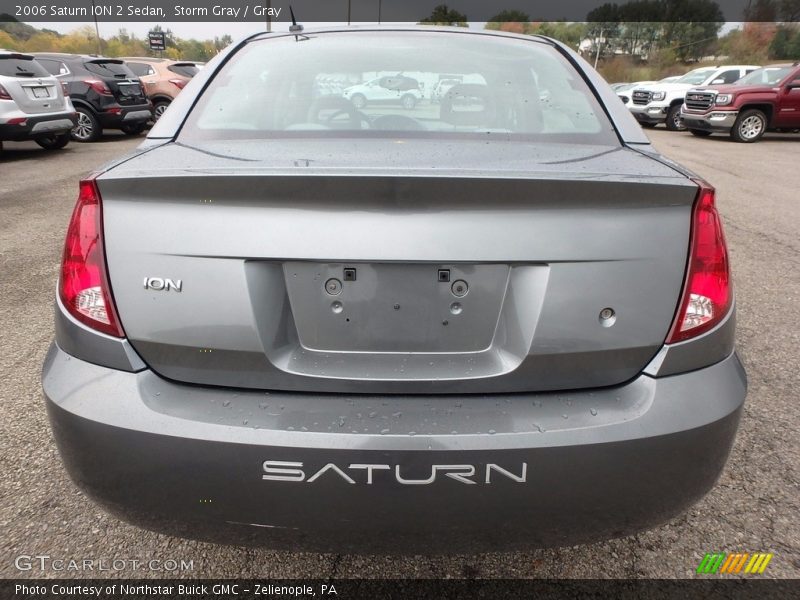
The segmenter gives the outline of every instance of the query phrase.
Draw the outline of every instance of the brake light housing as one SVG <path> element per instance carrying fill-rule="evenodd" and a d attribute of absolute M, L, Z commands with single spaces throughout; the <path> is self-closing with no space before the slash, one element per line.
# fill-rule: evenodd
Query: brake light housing
<path fill-rule="evenodd" d="M 62 81 L 61 80 L 61 84 L 63 95 L 66 98 L 70 96 L 69 89 L 69 88 L 66 82 Z"/>
<path fill-rule="evenodd" d="M 112 91 L 104 81 L 97 79 L 86 79 L 82 81 L 96 92 L 101 95 L 108 96 L 113 96 Z"/>
<path fill-rule="evenodd" d="M 700 187 L 694 204 L 691 229 L 689 258 L 686 279 L 677 314 L 667 339 L 669 344 L 685 341 L 705 333 L 720 323 L 728 312 L 732 303 L 733 293 L 728 254 L 721 218 L 716 208 L 714 188 L 704 181 L 695 181 Z"/>
<path fill-rule="evenodd" d="M 169 79 L 169 82 L 173 84 L 177 87 L 182 90 L 185 86 L 187 84 L 187 80 L 179 79 L 175 78 L 177 79 Z"/>
<path fill-rule="evenodd" d="M 74 318 L 93 329 L 113 337 L 124 337 L 124 333 L 118 317 L 109 283 L 103 238 L 102 201 L 94 177 L 81 181 L 79 196 L 67 230 L 59 283 L 59 296 L 64 307 Z"/>
<path fill-rule="evenodd" d="M 0 100 L 12 100 L 12 99 L 8 91 L 1 85 L 0 86 Z"/>

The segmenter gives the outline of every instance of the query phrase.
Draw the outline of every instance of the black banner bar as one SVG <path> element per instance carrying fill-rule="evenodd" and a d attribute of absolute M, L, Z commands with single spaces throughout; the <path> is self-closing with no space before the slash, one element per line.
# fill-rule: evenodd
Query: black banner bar
<path fill-rule="evenodd" d="M 613 598 L 617 600 L 665 600 L 674 598 L 735 599 L 764 600 L 793 597 L 798 581 L 751 578 L 714 578 L 687 580 L 360 580 L 348 579 L 326 580 L 163 580 L 83 579 L 61 580 L 3 580 L 0 584 L 0 597 L 4 600 L 198 600 L 331 599 L 341 600 L 360 599 L 479 599 L 534 598 L 543 600 L 595 598 Z"/>
<path fill-rule="evenodd" d="M 444 24 L 464 21 L 481 22 L 500 20 L 619 22 L 710 21 L 760 21 L 765 22 L 800 21 L 800 3 L 796 0 L 494 0 L 182 0 L 176 1 L 154 0 L 0 0 L 0 21 L 43 22 L 107 22 L 264 22 L 268 13 L 274 22 L 290 22 L 289 4 L 300 23 L 337 22 L 418 22 L 426 19 Z"/>

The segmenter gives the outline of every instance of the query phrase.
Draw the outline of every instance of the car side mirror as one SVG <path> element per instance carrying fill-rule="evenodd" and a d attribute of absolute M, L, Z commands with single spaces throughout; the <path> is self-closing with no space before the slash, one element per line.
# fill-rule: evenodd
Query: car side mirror
<path fill-rule="evenodd" d="M 723 84 L 725 83 L 724 79 L 720 78 L 716 79 L 711 82 L 711 85 L 716 85 Z"/>

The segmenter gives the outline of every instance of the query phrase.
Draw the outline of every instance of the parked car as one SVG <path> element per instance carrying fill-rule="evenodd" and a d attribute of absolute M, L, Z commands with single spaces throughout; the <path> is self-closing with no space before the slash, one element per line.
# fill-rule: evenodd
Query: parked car
<path fill-rule="evenodd" d="M 68 227 L 56 303 L 56 340 L 45 360 L 42 383 L 55 439 L 72 480 L 110 511 L 139 525 L 187 537 L 328 551 L 455 552 L 573 544 L 649 528 L 682 512 L 715 485 L 733 442 L 746 392 L 746 376 L 734 350 L 734 305 L 725 240 L 712 186 L 660 155 L 600 75 L 566 45 L 548 38 L 396 25 L 392 28 L 308 30 L 299 44 L 295 33 L 256 34 L 220 52 L 153 127 L 143 147 L 84 180 Z M 487 82 L 454 85 L 440 104 L 412 114 L 399 105 L 360 109 L 341 96 L 316 97 L 314 82 L 342 72 L 368 78 L 390 65 L 428 80 L 438 73 L 473 74 Z M 545 109 L 539 99 L 540 87 L 552 98 Z"/>
<path fill-rule="evenodd" d="M 370 104 L 395 105 L 399 104 L 408 109 L 413 109 L 423 97 L 418 80 L 399 74 L 398 75 L 378 77 L 357 85 L 346 88 L 343 93 L 343 97 L 351 101 L 357 109 L 361 109 Z"/>
<path fill-rule="evenodd" d="M 737 142 L 754 142 L 760 139 L 766 131 L 800 132 L 800 63 L 768 66 L 753 72 L 731 85 L 718 85 L 693 89 L 687 92 L 681 115 L 686 126 L 695 136 L 704 137 L 716 132 L 727 133 Z"/>
<path fill-rule="evenodd" d="M 195 63 L 187 61 L 176 61 L 167 59 L 139 57 L 121 57 L 129 68 L 137 75 L 142 82 L 147 96 L 153 104 L 153 119 L 157 120 L 178 94 L 199 70 Z"/>
<path fill-rule="evenodd" d="M 57 79 L 53 77 L 30 55 L 0 49 L 0 150 L 4 141 L 20 141 L 33 140 L 44 149 L 59 149 L 65 147 L 69 141 L 69 133 L 76 122 L 76 114 L 68 96 Z"/>
<path fill-rule="evenodd" d="M 52 53 L 33 53 L 35 57 L 47 71 L 65 83 L 71 99 L 77 113 L 77 123 L 72 132 L 72 139 L 81 142 L 91 142 L 99 139 L 104 129 L 119 129 L 128 135 L 140 135 L 152 115 L 152 108 L 137 77 L 121 60 L 96 56 Z"/>
<path fill-rule="evenodd" d="M 637 82 L 618 85 L 616 88 L 612 87 L 620 99 L 626 107 L 630 106 L 632 90 L 638 87 L 650 85 L 657 82 L 651 81 L 641 81 Z"/>
<path fill-rule="evenodd" d="M 731 65 L 720 67 L 703 67 L 693 70 L 670 83 L 661 83 L 634 89 L 631 95 L 633 100 L 629 106 L 630 111 L 643 127 L 654 127 L 660 123 L 665 123 L 668 130 L 675 131 L 681 131 L 686 129 L 681 120 L 681 108 L 686 92 L 693 87 L 714 84 L 731 83 L 760 67 L 752 65 Z"/>
<path fill-rule="evenodd" d="M 457 78 L 442 78 L 433 87 L 431 98 L 434 102 L 440 102 L 451 88 L 456 85 L 462 83 L 462 80 Z"/>

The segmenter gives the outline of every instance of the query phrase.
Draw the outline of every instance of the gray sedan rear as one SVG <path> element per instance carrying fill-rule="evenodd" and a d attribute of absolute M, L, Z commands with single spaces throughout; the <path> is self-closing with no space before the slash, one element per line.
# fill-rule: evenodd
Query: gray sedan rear
<path fill-rule="evenodd" d="M 196 76 L 155 126 L 141 150 L 84 180 L 67 238 L 56 306 L 56 340 L 45 362 L 43 386 L 56 439 L 72 479 L 112 512 L 142 526 L 193 538 L 318 550 L 355 551 L 467 551 L 570 544 L 637 531 L 674 517 L 712 488 L 730 451 L 746 391 L 746 377 L 734 350 L 734 305 L 727 252 L 712 187 L 656 154 L 627 110 L 592 68 L 565 46 L 545 38 L 427 28 L 394 28 L 255 35 L 227 49 Z M 438 102 L 355 106 L 342 91 L 365 80 L 400 95 L 410 79 L 429 90 L 444 76 L 456 82 Z"/>

